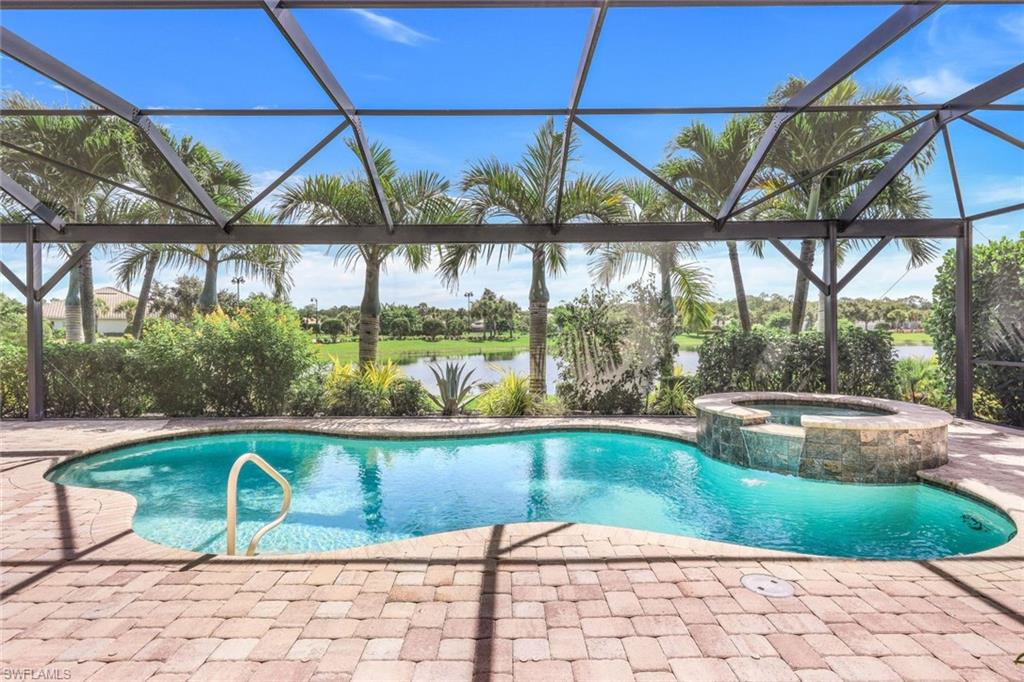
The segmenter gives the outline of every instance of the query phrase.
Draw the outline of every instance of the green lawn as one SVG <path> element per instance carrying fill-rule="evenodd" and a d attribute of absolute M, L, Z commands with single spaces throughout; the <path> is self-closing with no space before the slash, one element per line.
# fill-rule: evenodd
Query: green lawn
<path fill-rule="evenodd" d="M 681 351 L 696 351 L 705 339 L 705 335 L 697 334 L 685 333 L 676 336 L 675 340 Z"/>
<path fill-rule="evenodd" d="M 893 345 L 921 345 L 932 346 L 932 340 L 930 336 L 924 332 L 892 332 Z"/>
<path fill-rule="evenodd" d="M 486 353 L 516 353 L 528 350 L 528 336 L 520 335 L 510 340 L 506 337 L 498 339 L 481 340 L 476 336 L 457 339 L 439 339 L 435 341 L 429 341 L 423 338 L 390 339 L 382 337 L 378 346 L 378 356 L 383 360 L 390 358 L 425 356 L 456 356 Z M 358 341 L 351 339 L 332 344 L 318 344 L 316 348 L 320 356 L 325 359 L 335 358 L 342 362 L 356 362 L 358 355 Z"/>
<path fill-rule="evenodd" d="M 519 335 L 510 340 L 506 338 L 481 340 L 476 336 L 457 339 L 439 339 L 431 342 L 423 338 L 391 339 L 383 337 L 379 343 L 379 357 L 383 360 L 390 358 L 405 358 L 421 356 L 458 356 L 495 353 L 515 353 L 528 351 L 528 335 Z M 358 354 L 358 343 L 354 338 L 332 344 L 328 343 L 316 345 L 317 353 L 325 360 L 336 359 L 342 362 L 356 362 Z M 924 332 L 901 332 L 892 334 L 894 345 L 931 345 L 931 338 Z M 674 337 L 681 351 L 696 351 L 704 340 L 704 335 L 687 333 Z"/>

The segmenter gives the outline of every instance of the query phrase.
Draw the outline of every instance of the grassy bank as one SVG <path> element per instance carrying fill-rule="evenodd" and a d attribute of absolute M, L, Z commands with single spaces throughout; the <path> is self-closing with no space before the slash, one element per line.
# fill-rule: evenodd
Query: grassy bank
<path fill-rule="evenodd" d="M 932 340 L 930 336 L 924 332 L 892 332 L 893 345 L 919 345 L 932 346 Z"/>
<path fill-rule="evenodd" d="M 528 335 L 520 335 L 510 339 L 506 338 L 482 340 L 475 336 L 456 339 L 438 339 L 432 342 L 422 338 L 393 339 L 382 338 L 379 343 L 379 356 L 381 360 L 429 356 L 443 357 L 498 353 L 517 353 L 528 351 Z M 325 360 L 336 359 L 341 362 L 356 362 L 358 355 L 358 342 L 353 338 L 331 344 L 320 344 L 316 346 L 318 354 Z M 931 345 L 931 338 L 924 332 L 893 333 L 893 345 Z M 681 351 L 696 351 L 706 337 L 699 334 L 682 334 L 674 337 Z M 549 338 L 549 351 L 552 342 Z"/>
<path fill-rule="evenodd" d="M 394 339 L 382 338 L 378 345 L 378 355 L 381 359 L 405 357 L 428 356 L 458 356 L 497 353 L 516 353 L 528 350 L 528 338 L 525 334 L 510 339 L 506 338 L 481 340 L 477 337 L 467 337 L 456 339 L 439 339 L 432 341 L 421 338 Z M 316 346 L 319 355 L 325 359 L 336 359 L 341 362 L 356 362 L 358 355 L 358 341 L 351 339 L 332 344 L 321 344 Z"/>

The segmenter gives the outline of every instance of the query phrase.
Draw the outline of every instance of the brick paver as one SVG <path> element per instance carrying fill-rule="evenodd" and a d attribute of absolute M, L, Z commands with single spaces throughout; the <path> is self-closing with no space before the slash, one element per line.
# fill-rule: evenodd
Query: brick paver
<path fill-rule="evenodd" d="M 310 557 L 208 558 L 151 544 L 130 532 L 134 499 L 111 491 L 56 487 L 41 476 L 67 452 L 200 428 L 303 428 L 348 433 L 382 428 L 372 420 L 270 420 L 51 421 L 43 425 L 4 423 L 2 475 L 1 669 L 58 670 L 56 679 L 251 680 L 567 680 L 755 680 L 1024 680 L 1024 668 L 1013 661 L 1024 649 L 1024 541 L 1020 538 L 984 554 L 934 561 L 859 561 L 818 558 L 665 535 L 588 525 L 539 523 L 474 529 Z M 988 498 L 1024 524 L 1024 436 L 1010 430 L 958 422 L 951 429 L 950 464 L 926 476 Z M 794 584 L 795 596 L 771 600 L 741 588 L 740 577 L 749 572 L 773 574 Z M 592 420 L 594 424 L 692 437 L 692 420 Z M 446 420 L 387 421 L 388 429 L 414 435 L 451 427 Z M 517 422 L 474 420 L 474 427 L 490 433 L 511 430 Z M 564 420 L 529 421 L 531 428 L 565 425 Z"/>

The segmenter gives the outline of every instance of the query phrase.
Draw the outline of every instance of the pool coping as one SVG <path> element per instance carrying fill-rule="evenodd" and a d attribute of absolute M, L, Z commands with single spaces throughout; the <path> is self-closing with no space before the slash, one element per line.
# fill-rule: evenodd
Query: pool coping
<path fill-rule="evenodd" d="M 825 404 L 829 406 L 873 409 L 882 412 L 878 414 L 858 416 L 805 415 L 801 417 L 801 427 L 856 430 L 895 429 L 929 429 L 945 427 L 953 423 L 953 417 L 946 412 L 928 406 L 886 399 L 844 395 L 766 391 L 718 393 L 700 397 L 695 400 L 695 406 L 699 409 L 715 415 L 741 420 L 744 425 L 761 423 L 771 415 L 769 411 L 748 407 L 745 403 L 776 402 L 784 404 Z"/>
<path fill-rule="evenodd" d="M 305 433 L 349 437 L 403 440 L 445 437 L 473 437 L 574 430 L 623 433 L 661 437 L 696 445 L 696 420 L 688 417 L 672 418 L 619 417 L 519 418 L 441 418 L 401 420 L 370 418 L 267 418 L 159 420 L 165 424 L 154 431 L 135 436 L 128 435 L 97 445 L 64 452 L 38 475 L 42 477 L 66 462 L 118 448 L 166 440 L 205 435 L 253 432 Z M 958 476 L 955 465 L 917 472 L 921 481 L 965 496 L 993 507 L 1008 517 L 1017 528 L 1017 533 L 1003 545 L 970 555 L 955 555 L 936 561 L 953 560 L 966 556 L 993 559 L 1017 557 L 1024 553 L 1024 491 L 1005 490 L 980 480 Z M 861 559 L 776 550 L 657 532 L 591 524 L 573 524 L 594 537 L 627 536 L 640 545 L 648 544 L 682 548 L 699 547 L 703 553 L 732 557 L 753 556 L 799 557 L 816 561 L 902 561 L 898 559 Z M 148 554 L 169 552 L 177 559 L 195 560 L 207 555 L 155 543 L 134 533 L 132 523 L 137 505 L 132 494 L 107 489 L 75 488 L 118 501 L 102 508 L 104 530 L 129 534 Z M 308 553 L 263 555 L 282 560 L 311 561 L 406 551 L 406 546 L 441 546 L 448 537 L 482 532 L 495 526 L 484 526 L 352 548 Z M 535 526 L 537 522 L 504 524 L 509 529 Z M 218 559 L 245 561 L 250 558 L 216 555 Z M 106 420 L 124 423 L 134 420 Z M 48 485 L 57 485 L 44 478 Z M 9 451 L 5 446 L 0 453 Z"/>

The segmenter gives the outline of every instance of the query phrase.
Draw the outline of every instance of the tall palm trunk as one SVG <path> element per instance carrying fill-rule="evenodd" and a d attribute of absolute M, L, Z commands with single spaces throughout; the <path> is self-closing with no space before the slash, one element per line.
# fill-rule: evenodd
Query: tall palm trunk
<path fill-rule="evenodd" d="M 79 280 L 79 272 L 77 267 L 73 267 L 69 272 L 68 289 L 65 299 L 65 335 L 68 342 L 83 343 L 82 317 Z"/>
<path fill-rule="evenodd" d="M 731 240 L 726 242 L 734 283 L 737 307 L 742 331 L 747 332 L 751 331 L 751 325 L 748 301 L 746 296 L 740 264 L 738 252 L 737 243 Z"/>
<path fill-rule="evenodd" d="M 802 329 L 806 310 L 809 281 L 804 274 L 802 270 L 798 270 L 796 280 L 790 328 L 790 332 L 794 334 L 799 333 Z M 807 220 L 815 220 L 818 216 L 821 187 L 820 180 L 815 180 L 811 187 L 809 195 L 806 216 Z M 814 260 L 816 249 L 816 241 L 809 239 L 804 239 L 801 245 L 800 259 L 805 265 L 808 270 L 813 269 Z"/>
<path fill-rule="evenodd" d="M 154 252 L 147 256 L 143 278 L 137 303 L 134 313 L 131 328 L 131 333 L 134 338 L 140 339 L 146 314 L 151 291 L 152 284 L 159 261 L 160 255 Z"/>
<path fill-rule="evenodd" d="M 95 343 L 96 339 L 97 320 L 93 276 L 93 264 L 91 254 L 86 254 L 81 260 L 78 267 L 80 272 L 79 290 L 81 309 L 81 323 L 84 342 L 88 344 Z"/>
<path fill-rule="evenodd" d="M 530 371 L 530 389 L 537 396 L 546 396 L 546 352 L 547 330 L 547 309 L 550 296 L 546 284 L 545 253 L 543 244 L 535 244 L 531 247 L 532 255 L 532 270 L 531 287 L 529 295 L 529 349 Z"/>
<path fill-rule="evenodd" d="M 662 345 L 659 362 L 659 370 L 662 376 L 671 376 L 674 362 L 675 344 L 674 338 L 676 317 L 675 304 L 672 291 L 671 274 L 673 263 L 671 252 L 675 247 L 669 243 L 661 247 L 659 255 L 660 287 L 660 307 L 662 331 Z"/>
<path fill-rule="evenodd" d="M 199 308 L 201 313 L 206 314 L 213 312 L 216 308 L 218 303 L 217 292 L 217 287 L 219 263 L 218 255 L 215 251 L 211 250 L 205 263 L 205 272 L 204 285 L 199 298 Z"/>
<path fill-rule="evenodd" d="M 358 359 L 360 367 L 376 362 L 380 325 L 379 317 L 380 311 L 379 289 L 380 275 L 380 261 L 374 258 L 365 260 L 365 275 L 363 296 L 360 307 L 360 316 L 358 334 Z"/>

